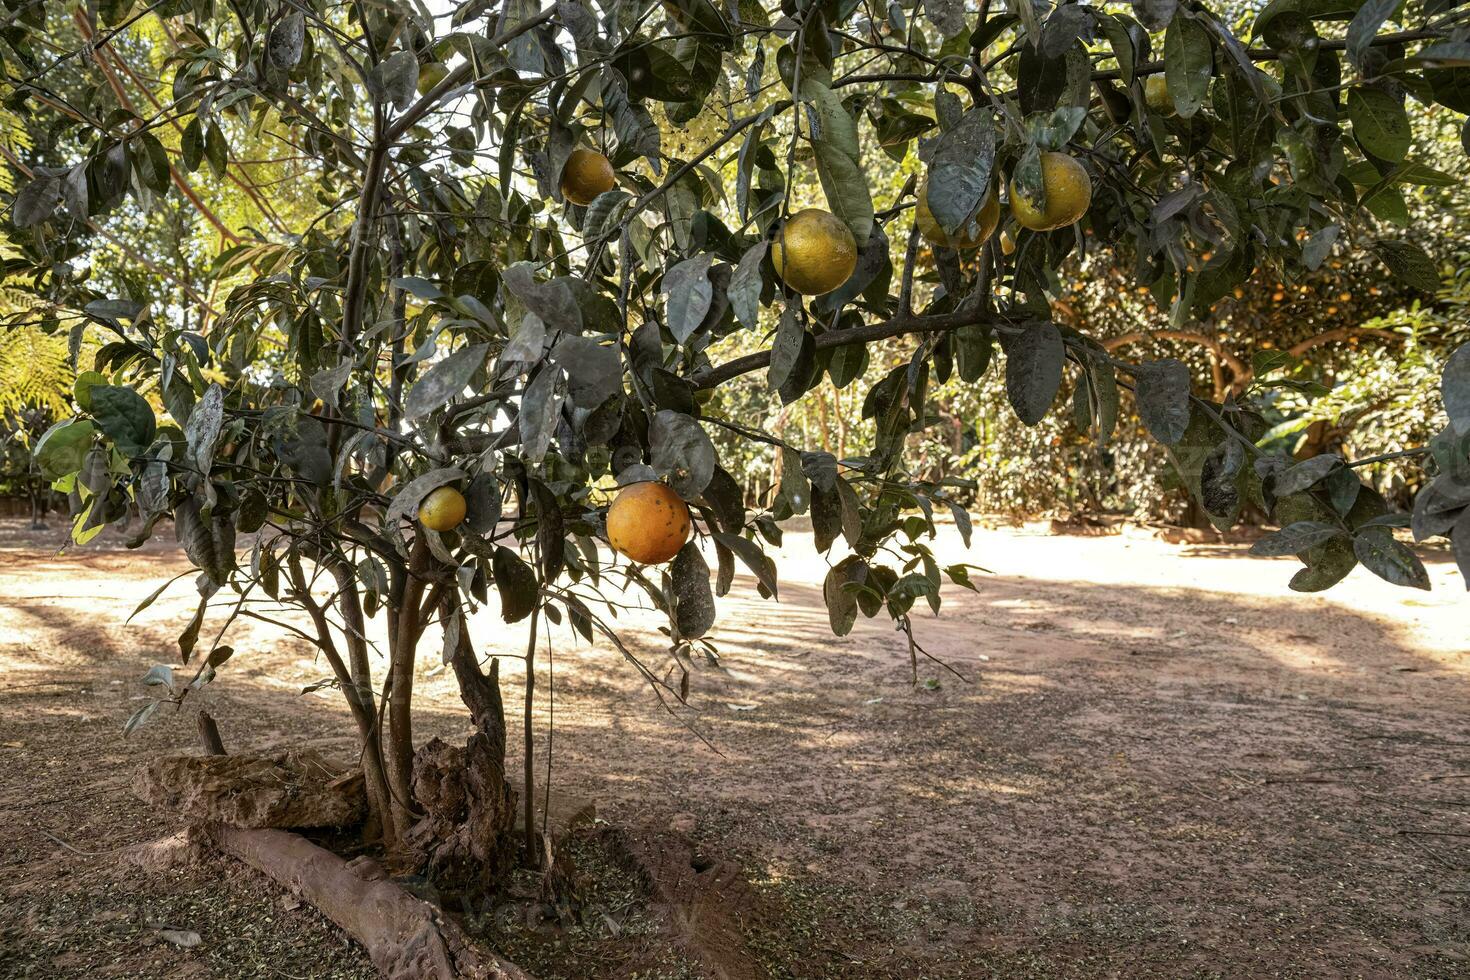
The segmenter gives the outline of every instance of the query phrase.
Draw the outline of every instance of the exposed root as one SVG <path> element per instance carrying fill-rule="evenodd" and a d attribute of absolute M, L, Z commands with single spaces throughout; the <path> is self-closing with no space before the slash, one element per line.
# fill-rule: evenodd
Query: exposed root
<path fill-rule="evenodd" d="M 387 980 L 532 980 L 523 970 L 474 944 L 455 923 L 438 908 L 409 894 L 368 858 L 348 862 L 295 833 L 271 829 L 243 829 L 215 824 L 206 827 L 209 837 L 220 850 L 240 860 L 302 897 L 363 945 L 375 967 Z"/>

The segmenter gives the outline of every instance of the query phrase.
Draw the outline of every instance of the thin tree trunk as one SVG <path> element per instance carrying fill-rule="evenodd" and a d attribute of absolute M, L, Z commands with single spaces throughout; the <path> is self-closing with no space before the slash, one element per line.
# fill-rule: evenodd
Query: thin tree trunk
<path fill-rule="evenodd" d="M 384 761 L 370 685 L 364 698 L 360 693 L 354 673 L 337 651 L 324 610 L 312 597 L 298 556 L 293 556 L 288 568 L 299 599 L 311 618 L 318 634 L 318 645 L 331 666 L 357 726 L 361 751 L 361 764 L 370 811 L 369 837 L 376 831 L 388 851 L 401 850 L 401 833 L 408 825 L 395 811 L 395 803 Z M 353 639 L 348 636 L 349 650 Z M 405 789 L 404 800 L 409 799 Z"/>
<path fill-rule="evenodd" d="M 392 813 L 398 827 L 407 827 L 413 822 L 410 810 L 413 763 L 412 703 L 415 657 L 420 628 L 421 608 L 425 583 L 424 576 L 431 558 L 425 539 L 421 533 L 415 537 L 399 603 L 396 633 L 390 643 L 390 669 L 385 758 L 388 785 L 392 796 Z"/>
<path fill-rule="evenodd" d="M 527 864 L 534 868 L 539 866 L 540 849 L 537 843 L 534 802 L 535 790 L 534 761 L 534 721 L 533 716 L 535 679 L 534 662 L 540 608 L 538 603 L 532 610 L 525 662 L 525 687 L 523 728 L 524 736 L 524 752 L 523 803 L 525 856 Z"/>
<path fill-rule="evenodd" d="M 454 624 L 457 632 L 450 659 L 464 703 L 470 710 L 475 730 L 461 748 L 433 738 L 414 754 L 413 801 L 425 814 L 405 837 L 429 876 L 440 889 L 474 897 L 497 886 L 514 863 L 515 792 L 505 777 L 506 726 L 498 678 L 498 660 L 492 660 L 488 675 L 481 670 L 454 592 L 442 598 L 440 608 L 445 622 Z"/>

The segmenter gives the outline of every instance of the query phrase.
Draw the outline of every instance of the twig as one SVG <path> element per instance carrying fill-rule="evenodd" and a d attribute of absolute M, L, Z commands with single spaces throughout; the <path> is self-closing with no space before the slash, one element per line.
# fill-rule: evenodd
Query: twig
<path fill-rule="evenodd" d="M 108 855 L 122 849 L 129 845 L 122 845 L 101 851 L 86 851 L 78 848 L 52 833 L 43 829 L 41 833 L 62 847 L 76 854 L 87 857 L 99 857 Z"/>

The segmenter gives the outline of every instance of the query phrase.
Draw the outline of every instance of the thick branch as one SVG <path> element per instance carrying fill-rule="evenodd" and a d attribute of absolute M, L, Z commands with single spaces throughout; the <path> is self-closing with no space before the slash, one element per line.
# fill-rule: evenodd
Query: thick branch
<path fill-rule="evenodd" d="M 1376 328 L 1352 327 L 1343 327 L 1321 333 L 1288 349 L 1286 353 L 1295 358 L 1299 358 L 1308 351 L 1322 345 L 1338 340 L 1348 339 L 1359 336 L 1373 336 L 1392 341 L 1402 340 L 1401 336 L 1390 331 Z"/>
<path fill-rule="evenodd" d="M 1371 47 L 1430 40 L 1441 40 L 1448 36 L 1447 32 L 1438 30 L 1415 30 L 1378 35 L 1370 43 Z M 1275 61 L 1283 58 L 1283 53 L 1268 49 L 1252 48 L 1247 50 L 1247 55 L 1254 61 Z M 1134 74 L 1138 77 L 1162 73 L 1165 69 L 1164 61 L 1149 61 L 1136 66 Z M 1346 39 L 1318 39 L 1316 46 L 1317 51 L 1341 51 L 1346 49 Z M 1117 80 L 1122 77 L 1119 69 L 1093 71 L 1092 80 Z"/>
<path fill-rule="evenodd" d="M 815 338 L 816 349 L 867 343 L 911 333 L 944 333 L 972 325 L 985 324 L 1005 333 L 1019 329 L 1005 319 L 985 310 L 977 309 L 931 316 L 900 315 L 888 320 L 850 329 L 830 331 Z M 712 389 L 742 375 L 768 367 L 771 359 L 771 351 L 762 351 L 731 360 L 695 375 L 691 379 L 698 389 Z"/>

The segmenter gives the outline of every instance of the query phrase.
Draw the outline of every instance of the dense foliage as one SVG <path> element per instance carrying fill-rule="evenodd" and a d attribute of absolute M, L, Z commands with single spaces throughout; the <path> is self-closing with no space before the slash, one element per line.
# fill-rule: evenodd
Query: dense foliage
<path fill-rule="evenodd" d="M 437 18 L 415 4 L 266 0 L 115 0 L 67 13 L 35 0 L 7 0 L 0 54 L 14 139 L 0 142 L 15 177 L 6 283 L 38 301 L 9 320 L 82 343 L 91 330 L 103 341 L 76 383 L 76 415 L 47 432 L 36 457 L 74 502 L 79 539 L 140 509 L 148 532 L 166 515 L 198 570 L 199 611 L 179 641 L 192 683 L 155 673 L 173 701 L 213 677 L 233 653 L 205 616 L 226 607 L 225 626 L 263 595 L 303 610 L 359 725 L 370 795 L 388 840 L 401 839 L 413 816 L 412 663 L 423 632 L 436 625 L 468 696 L 483 684 L 463 610 L 495 597 L 506 621 L 553 619 L 618 644 L 599 591 L 609 577 L 667 612 L 671 672 L 626 656 L 662 695 L 680 699 L 739 564 L 774 598 L 779 572 L 764 550 L 790 515 L 810 514 L 817 549 L 834 557 L 824 593 L 835 633 L 885 612 L 910 636 L 915 604 L 939 608 L 941 583 L 970 584 L 967 566 L 939 567 L 927 544 L 936 510 L 969 527 L 942 450 L 927 464 L 907 454 L 915 435 L 951 425 L 931 397 L 937 385 L 994 379 L 1023 425 L 1061 420 L 1106 444 L 1127 397 L 1209 519 L 1227 527 L 1252 503 L 1283 527 L 1257 550 L 1302 558 L 1292 588 L 1327 589 L 1360 563 L 1397 585 L 1427 586 L 1423 565 L 1392 530 L 1403 522 L 1338 454 L 1297 461 L 1267 442 L 1272 399 L 1301 387 L 1277 342 L 1254 353 L 1231 382 L 1197 394 L 1180 359 L 1128 360 L 1063 315 L 1068 271 L 1149 289 L 1138 329 L 1186 331 L 1252 282 L 1297 282 L 1344 252 L 1425 296 L 1440 286 L 1434 261 L 1390 222 L 1404 186 L 1443 183 L 1447 175 L 1416 155 L 1409 104 L 1470 111 L 1470 45 L 1456 4 L 1273 0 L 1241 29 L 1201 3 L 1061 4 L 807 2 L 488 2 L 472 0 Z M 1465 565 L 1470 550 L 1470 348 L 1446 365 L 1428 484 L 1413 515 L 1416 536 L 1452 535 Z M 598 549 L 609 486 L 661 479 L 691 506 L 718 569 L 692 541 L 663 569 L 621 563 Z M 784 405 L 822 389 L 861 429 L 826 449 L 756 424 L 722 390 L 752 374 Z M 787 289 L 772 262 L 788 218 L 814 204 L 841 219 L 814 268 L 854 263 L 836 290 L 806 298 Z M 413 520 L 424 497 L 449 485 L 468 501 L 465 522 L 441 533 Z M 771 505 L 751 513 L 731 459 L 760 453 L 770 461 Z M 975 250 L 922 245 L 911 215 L 920 187 L 941 241 L 985 239 Z M 215 239 L 214 249 L 149 218 L 170 206 Z M 375 673 L 364 618 L 387 620 L 387 669 Z M 168 280 L 165 287 L 149 242 L 191 243 Z M 121 249 L 120 271 L 92 276 L 96 249 Z M 260 198 L 271 181 L 292 184 L 285 211 Z M 902 351 L 887 370 L 869 373 L 870 350 Z M 217 189 L 231 183 L 241 218 L 226 220 Z M 616 179 L 604 185 L 592 150 L 607 156 Z"/>

